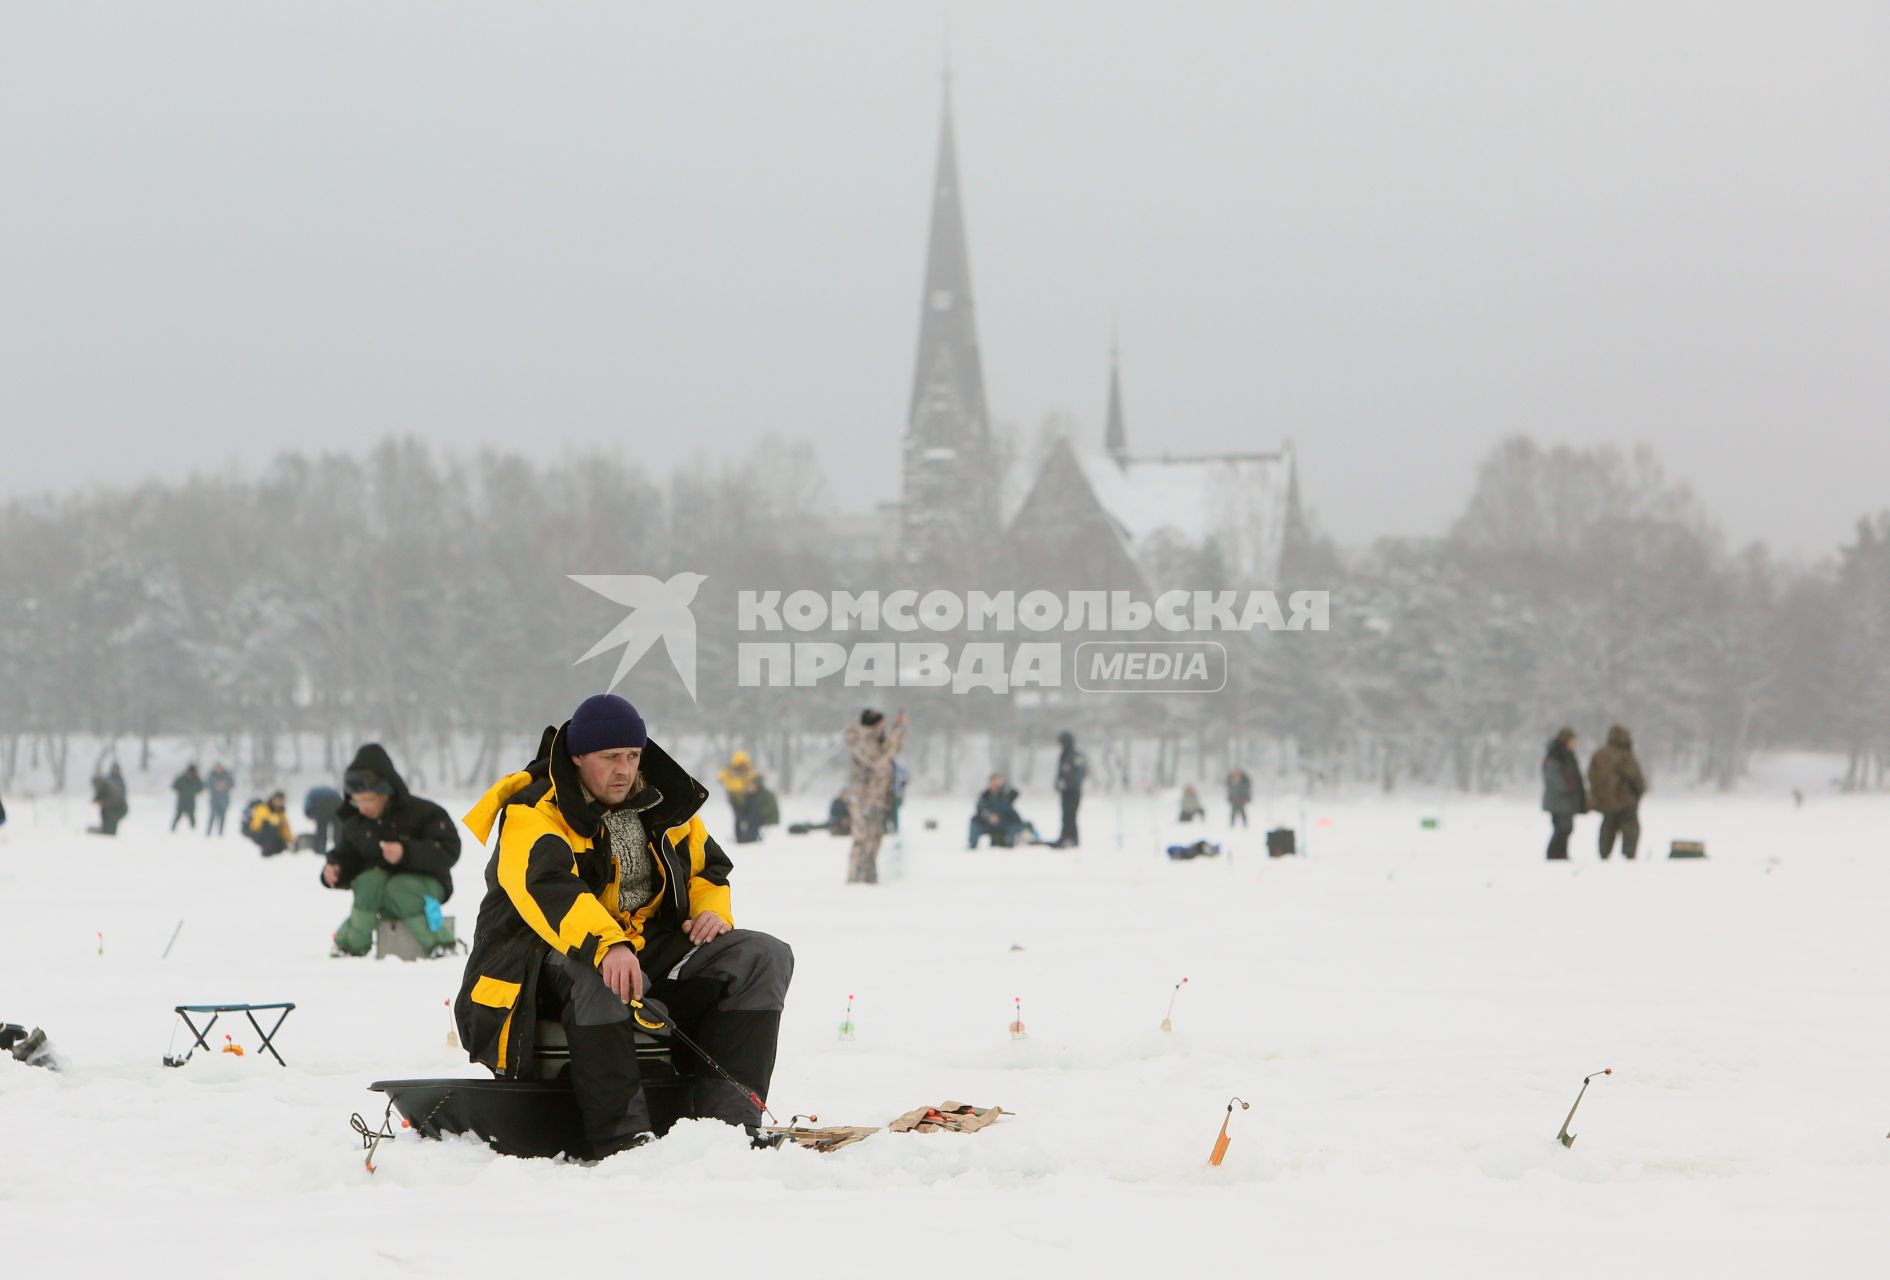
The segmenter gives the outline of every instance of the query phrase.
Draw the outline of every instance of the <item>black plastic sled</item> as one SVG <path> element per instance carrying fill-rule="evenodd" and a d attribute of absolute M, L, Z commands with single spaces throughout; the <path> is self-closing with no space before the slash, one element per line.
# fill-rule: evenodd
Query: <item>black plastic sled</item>
<path fill-rule="evenodd" d="M 552 1079 L 442 1078 L 375 1081 L 368 1088 L 386 1094 L 396 1110 L 424 1139 L 472 1133 L 503 1155 L 532 1158 L 564 1154 L 587 1159 L 594 1155 L 585 1139 L 575 1095 L 552 1046 L 540 1041 L 537 1055 L 541 1071 L 555 1074 Z M 661 1136 L 693 1108 L 693 1073 L 680 1072 L 665 1043 L 639 1034 L 638 1055 L 640 1074 L 655 1131 Z M 562 1034 L 554 1036 L 561 1048 Z"/>
<path fill-rule="evenodd" d="M 368 1087 L 388 1096 L 397 1112 L 424 1138 L 440 1138 L 449 1134 L 473 1134 L 504 1155 L 519 1157 L 548 1157 L 566 1154 L 582 1159 L 594 1156 L 584 1136 L 574 1093 L 567 1082 L 440 1078 L 378 1081 Z M 690 1108 L 689 1081 L 646 1082 L 644 1087 L 656 1133 L 663 1134 Z"/>

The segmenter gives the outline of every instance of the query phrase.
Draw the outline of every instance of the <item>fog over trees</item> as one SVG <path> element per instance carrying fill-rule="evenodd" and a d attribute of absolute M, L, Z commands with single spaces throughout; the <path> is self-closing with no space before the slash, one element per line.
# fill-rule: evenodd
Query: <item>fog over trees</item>
<path fill-rule="evenodd" d="M 285 454 L 256 479 L 209 479 L 9 502 L 0 513 L 0 782 L 69 790 L 97 763 L 71 756 L 73 739 L 101 740 L 131 769 L 155 737 L 185 735 L 235 760 L 255 780 L 338 770 L 359 739 L 381 738 L 435 785 L 472 785 L 517 764 L 538 730 L 608 681 L 615 655 L 573 663 L 625 610 L 567 580 L 570 573 L 708 574 L 696 611 L 703 686 L 692 703 L 657 650 L 622 685 L 667 738 L 758 750 L 782 787 L 831 753 L 838 726 L 861 704 L 910 706 L 917 726 L 910 755 L 921 785 L 961 785 L 981 753 L 1022 773 L 1062 726 L 1084 735 L 1101 786 L 1215 779 L 1233 762 L 1287 785 L 1428 783 L 1481 792 L 1533 778 L 1543 739 L 1565 721 L 1595 742 L 1611 721 L 1629 723 L 1657 775 L 1732 786 L 1757 750 L 1801 747 L 1845 754 L 1844 787 L 1883 787 L 1890 724 L 1890 512 L 1860 517 L 1852 538 L 1815 564 L 1781 564 L 1763 546 L 1727 547 L 1698 501 L 1647 452 L 1549 447 L 1519 436 L 1486 455 L 1467 506 L 1442 536 L 1338 549 L 1309 526 L 1289 545 L 1281 583 L 1225 582 L 1212 547 L 1176 545 L 1158 573 L 1165 587 L 1330 591 L 1330 631 L 1216 634 L 1230 649 L 1228 686 L 1219 696 L 1087 696 L 1061 701 L 931 689 L 735 688 L 734 587 L 826 590 L 910 587 L 891 565 L 840 551 L 824 522 L 833 505 L 811 448 L 772 440 L 747 457 L 681 467 L 625 453 L 542 460 L 492 453 L 456 458 L 396 439 L 363 456 Z M 1030 583 L 1075 592 L 1083 581 Z"/>

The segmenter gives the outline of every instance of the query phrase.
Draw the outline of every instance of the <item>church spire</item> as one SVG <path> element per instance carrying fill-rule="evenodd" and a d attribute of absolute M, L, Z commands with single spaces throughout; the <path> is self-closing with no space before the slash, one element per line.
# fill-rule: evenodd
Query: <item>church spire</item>
<path fill-rule="evenodd" d="M 1105 451 L 1120 465 L 1126 461 L 1128 450 L 1119 376 L 1119 350 L 1112 340 L 1110 372 L 1105 438 Z"/>
<path fill-rule="evenodd" d="M 960 189 L 951 94 L 952 75 L 948 67 L 943 76 L 943 105 L 932 204 L 926 268 L 921 303 L 920 327 L 908 423 L 916 430 L 927 394 L 950 396 L 963 416 L 965 426 L 982 430 L 987 421 L 981 362 L 976 331 L 966 232 Z"/>
<path fill-rule="evenodd" d="M 998 487 L 990 472 L 989 421 L 976 326 L 955 139 L 950 70 L 947 62 L 916 357 L 904 444 L 901 557 L 907 564 L 953 565 L 977 563 L 996 523 L 993 496 Z"/>

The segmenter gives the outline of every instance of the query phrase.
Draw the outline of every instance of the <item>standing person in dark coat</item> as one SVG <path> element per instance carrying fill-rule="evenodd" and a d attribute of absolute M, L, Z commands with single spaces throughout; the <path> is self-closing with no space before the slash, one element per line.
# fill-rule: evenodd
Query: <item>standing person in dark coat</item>
<path fill-rule="evenodd" d="M 194 831 L 196 827 L 196 805 L 198 797 L 205 785 L 195 764 L 191 763 L 173 780 L 172 787 L 177 797 L 176 808 L 170 830 L 174 833 L 179 821 L 187 819 Z"/>
<path fill-rule="evenodd" d="M 458 826 L 439 804 L 411 795 L 384 748 L 372 742 L 361 747 L 343 778 L 348 797 L 337 814 L 338 837 L 322 868 L 322 883 L 329 888 L 353 892 L 352 910 L 333 936 L 337 953 L 364 956 L 372 947 L 378 919 L 399 919 L 409 929 L 424 952 L 433 956 L 454 951 L 457 941 L 439 915 L 439 907 L 452 896 L 451 870 L 461 852 Z"/>
<path fill-rule="evenodd" d="M 1573 828 L 1574 818 L 1588 809 L 1580 765 L 1574 753 L 1575 730 L 1564 726 L 1549 743 L 1542 763 L 1543 789 L 1542 807 L 1552 817 L 1552 833 L 1547 852 L 1548 860 L 1566 860 L 1568 840 Z"/>
<path fill-rule="evenodd" d="M 1252 799 L 1252 778 L 1243 769 L 1235 768 L 1230 771 L 1227 781 L 1227 799 L 1230 806 L 1230 827 L 1236 824 L 1246 826 L 1250 824 L 1246 810 Z"/>
<path fill-rule="evenodd" d="M 337 789 L 326 786 L 315 786 L 305 794 L 304 813 L 314 824 L 312 838 L 314 852 L 325 855 L 329 851 L 331 834 L 344 799 Z"/>
<path fill-rule="evenodd" d="M 1061 802 L 1061 830 L 1053 846 L 1061 849 L 1079 845 L 1078 812 L 1087 769 L 1085 756 L 1075 746 L 1073 733 L 1066 730 L 1057 735 L 1060 746 L 1055 785 Z"/>
<path fill-rule="evenodd" d="M 100 813 L 100 823 L 98 827 L 88 828 L 88 833 L 115 836 L 119 824 L 128 814 L 128 802 L 126 788 L 122 772 L 118 765 L 114 764 L 108 773 L 94 778 L 94 804 L 98 806 Z"/>
<path fill-rule="evenodd" d="M 219 761 L 213 767 L 208 779 L 209 806 L 204 835 L 223 834 L 234 783 L 233 774 Z"/>
<path fill-rule="evenodd" d="M 1599 839 L 1600 856 L 1604 861 L 1611 856 L 1617 833 L 1621 836 L 1623 853 L 1628 860 L 1636 857 L 1639 837 L 1638 804 L 1646 789 L 1646 780 L 1634 754 L 1630 733 L 1623 726 L 1615 725 L 1608 730 L 1606 742 L 1591 758 L 1588 777 L 1590 805 L 1602 815 Z"/>

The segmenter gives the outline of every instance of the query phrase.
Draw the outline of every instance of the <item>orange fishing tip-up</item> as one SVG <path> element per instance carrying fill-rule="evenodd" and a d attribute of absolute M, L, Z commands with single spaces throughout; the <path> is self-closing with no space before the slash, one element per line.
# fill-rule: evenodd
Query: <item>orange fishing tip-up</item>
<path fill-rule="evenodd" d="M 1210 1155 L 1209 1164 L 1217 1167 L 1221 1165 L 1231 1141 L 1229 1130 L 1234 1105 L 1238 1103 L 1242 1110 L 1250 1109 L 1250 1104 L 1238 1097 L 1233 1097 L 1227 1105 L 1226 1113 Z"/>

